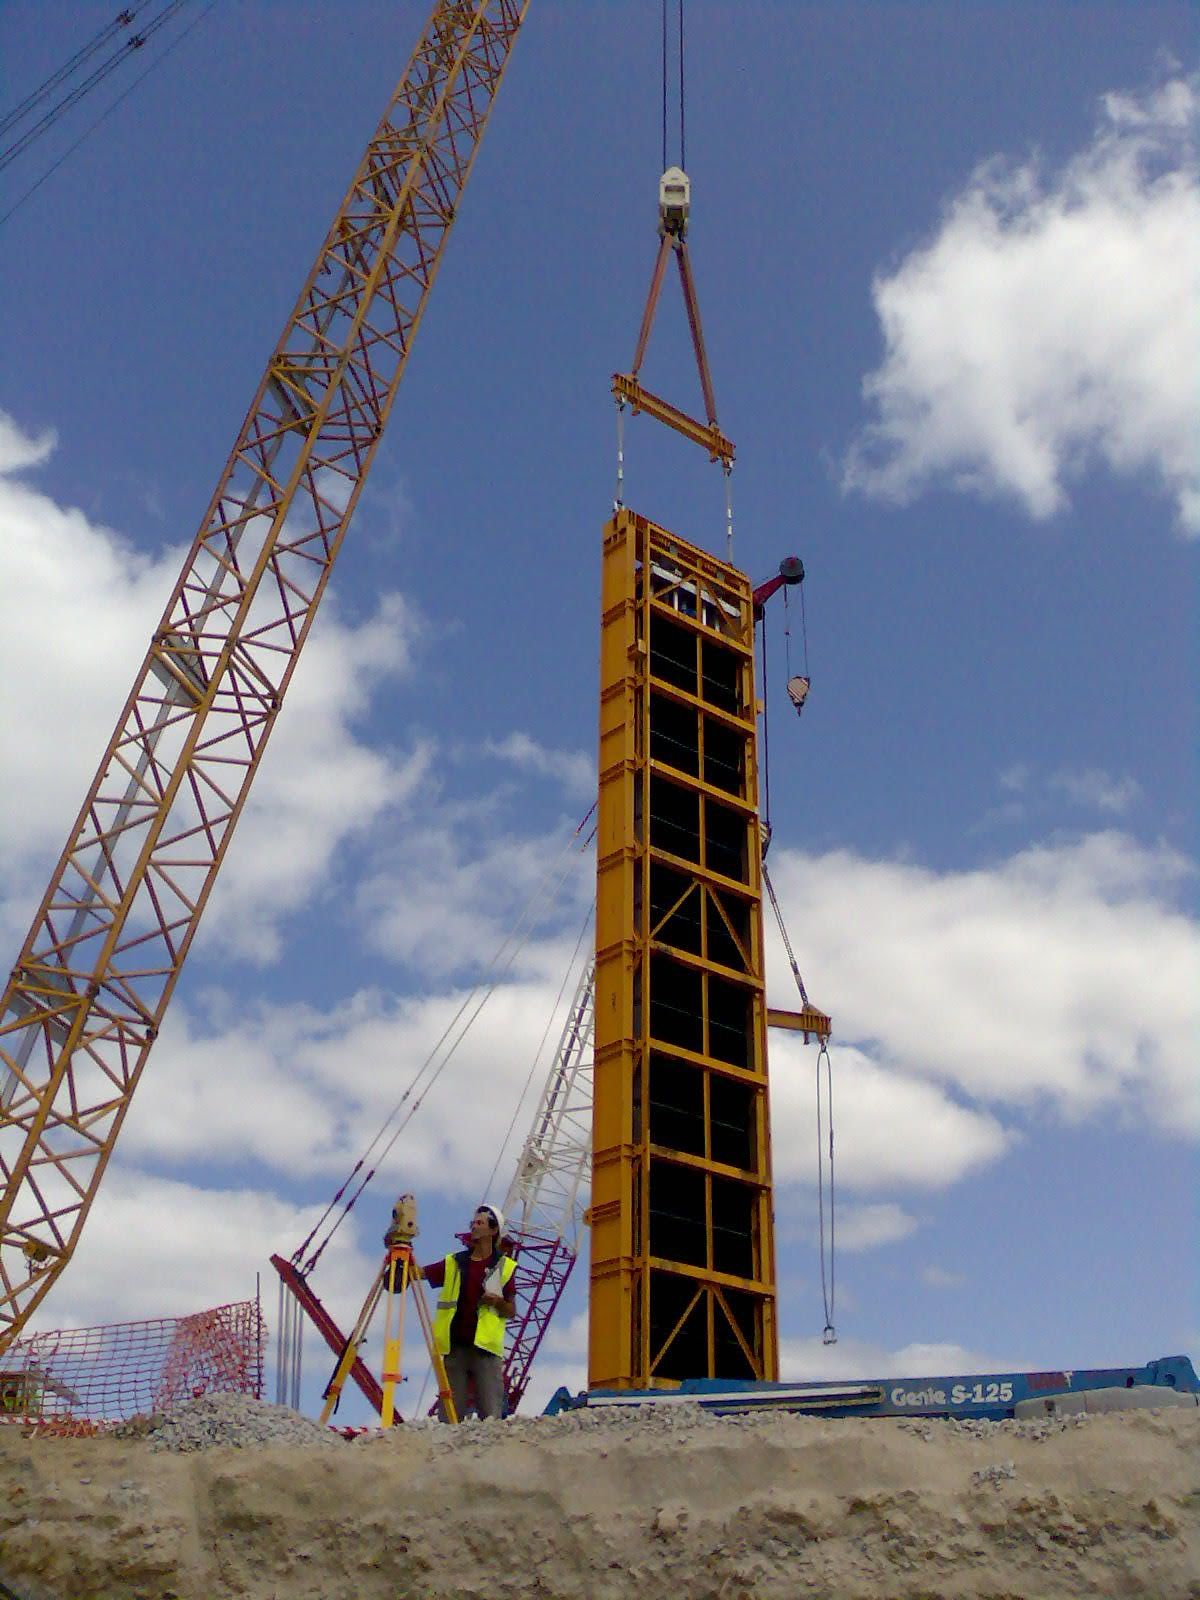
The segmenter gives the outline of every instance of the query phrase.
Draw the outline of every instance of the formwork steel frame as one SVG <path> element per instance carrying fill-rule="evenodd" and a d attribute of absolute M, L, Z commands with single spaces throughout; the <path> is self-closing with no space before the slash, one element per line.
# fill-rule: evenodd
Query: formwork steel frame
<path fill-rule="evenodd" d="M 55 1282 L 75 1246 L 194 935 L 384 429 L 467 179 L 529 0 L 439 0 L 345 196 L 266 371 L 0 1002 L 0 1349 L 4 1349 Z"/>
<path fill-rule="evenodd" d="M 648 1388 L 701 1377 L 773 1379 L 777 1376 L 775 1273 L 768 1108 L 752 588 L 744 573 L 623 508 L 603 532 L 589 1378 L 591 1388 Z"/>

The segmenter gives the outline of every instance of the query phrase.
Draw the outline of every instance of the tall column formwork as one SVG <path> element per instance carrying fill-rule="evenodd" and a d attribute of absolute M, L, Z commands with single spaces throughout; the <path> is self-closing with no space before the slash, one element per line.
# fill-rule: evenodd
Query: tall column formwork
<path fill-rule="evenodd" d="M 605 528 L 603 537 L 589 1374 L 591 1388 L 651 1388 L 691 1378 L 774 1379 L 778 1373 L 766 1040 L 752 590 L 748 576 L 642 517 L 622 509 Z"/>

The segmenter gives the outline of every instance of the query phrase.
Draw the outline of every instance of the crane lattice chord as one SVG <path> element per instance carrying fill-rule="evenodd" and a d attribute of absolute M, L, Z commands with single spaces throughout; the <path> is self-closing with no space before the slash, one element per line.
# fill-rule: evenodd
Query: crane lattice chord
<path fill-rule="evenodd" d="M 18 1333 L 71 1256 L 198 924 L 384 429 L 483 131 L 529 0 L 438 0 L 393 99 L 372 138 L 265 373 L 0 1003 L 0 1351 Z"/>

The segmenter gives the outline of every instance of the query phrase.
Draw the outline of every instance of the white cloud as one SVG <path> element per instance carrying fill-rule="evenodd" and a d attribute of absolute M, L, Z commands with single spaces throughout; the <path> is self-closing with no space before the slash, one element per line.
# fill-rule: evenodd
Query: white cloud
<path fill-rule="evenodd" d="M 780 1374 L 787 1381 L 917 1377 L 1019 1371 L 1029 1363 L 1003 1355 L 989 1354 L 954 1343 L 911 1343 L 894 1350 L 855 1338 L 841 1338 L 833 1345 L 824 1345 L 819 1337 L 780 1340 Z"/>
<path fill-rule="evenodd" d="M 998 1158 L 1008 1145 L 1010 1136 L 992 1115 L 959 1103 L 941 1086 L 882 1063 L 861 1048 L 832 1042 L 837 1183 L 841 1188 L 862 1191 L 898 1186 L 934 1189 L 949 1185 Z M 816 1183 L 817 1147 L 814 1083 L 815 1047 L 799 1045 L 795 1034 L 773 1031 L 770 1037 L 772 1158 L 776 1182 Z M 849 1020 L 834 1010 L 834 1026 L 839 1034 L 847 1032 Z M 820 966 L 820 945 L 812 948 L 814 973 Z M 781 872 L 775 880 L 779 893 L 784 876 Z"/>
<path fill-rule="evenodd" d="M 979 167 L 962 193 L 948 203 L 935 236 L 874 281 L 873 298 L 885 339 L 884 363 L 863 382 L 876 414 L 847 454 L 843 484 L 901 502 L 940 480 L 982 494 L 1014 495 L 1035 518 L 1047 518 L 1067 504 L 1066 484 L 1097 458 L 1118 474 L 1150 471 L 1174 498 L 1181 530 L 1200 536 L 1200 419 L 1196 405 L 1198 365 L 1192 329 L 1200 280 L 1200 180 L 1195 137 L 1200 107 L 1200 77 L 1178 78 L 1147 95 L 1108 95 L 1093 142 L 1056 172 L 1046 172 L 1037 157 L 1020 164 L 997 158 Z"/>
<path fill-rule="evenodd" d="M 414 1083 L 402 1114 L 419 1098 L 420 1108 L 385 1160 L 376 1151 L 380 1190 L 417 1185 L 425 1192 L 460 1199 L 463 1193 L 481 1193 L 501 1153 L 501 1141 L 527 1082 L 531 1084 L 522 1115 L 531 1117 L 557 1038 L 551 1019 L 571 948 L 567 943 L 542 944 L 537 962 L 551 972 L 498 986 L 465 1035 L 455 1020 L 472 990 L 448 988 L 426 996 L 399 997 L 366 990 L 325 1011 L 301 1005 L 239 1007 L 219 998 L 204 1017 L 197 1006 L 174 1002 L 122 1132 L 121 1154 L 142 1164 L 186 1172 L 201 1161 L 237 1172 L 249 1165 L 282 1181 L 328 1179 L 331 1193 Z M 506 1188 L 526 1124 L 519 1116 L 496 1182 Z M 438 1043 L 449 1028 L 448 1043 L 461 1038 L 453 1053 Z M 418 1080 L 418 1069 L 432 1056 L 432 1069 Z"/>
<path fill-rule="evenodd" d="M 522 944 L 529 933 L 560 925 L 565 917 L 575 931 L 594 892 L 594 864 L 584 839 L 565 826 L 539 836 L 509 832 L 494 815 L 482 830 L 473 812 L 447 805 L 432 819 L 412 823 L 386 855 L 380 855 L 358 894 L 358 911 L 375 949 L 427 977 L 444 980 L 453 974 L 483 970 L 502 947 L 513 960 L 515 973 L 527 973 L 539 967 L 541 943 Z"/>
<path fill-rule="evenodd" d="M 14 470 L 42 463 L 54 445 L 51 435 L 34 441 L 0 413 L 0 765 L 6 776 L 0 795 L 0 933 L 19 940 L 86 791 L 183 556 L 178 546 L 147 556 L 116 534 L 10 475 Z M 382 595 L 375 616 L 355 626 L 340 617 L 334 596 L 328 596 L 290 688 L 288 706 L 268 749 L 206 920 L 205 939 L 237 954 L 269 959 L 277 954 L 281 918 L 319 892 L 342 842 L 406 799 L 426 769 L 429 751 L 421 747 L 405 755 L 368 748 L 354 731 L 379 683 L 406 672 L 419 623 L 399 595 Z"/>
<path fill-rule="evenodd" d="M 1060 769 L 1048 779 L 1051 788 L 1065 795 L 1078 806 L 1117 815 L 1125 814 L 1140 797 L 1142 792 L 1139 784 L 1131 776 L 1115 777 L 1100 769 L 1088 769 L 1080 771 Z"/>
<path fill-rule="evenodd" d="M 952 1288 L 962 1286 L 967 1281 L 963 1275 L 935 1264 L 928 1264 L 921 1269 L 920 1275 L 921 1281 L 929 1287 L 938 1288 Z"/>
<path fill-rule="evenodd" d="M 595 765 L 592 759 L 581 751 L 552 750 L 542 745 L 523 732 L 515 731 L 500 740 L 489 740 L 485 746 L 485 753 L 510 763 L 537 776 L 549 778 L 571 793 L 594 798 L 597 781 Z"/>
<path fill-rule="evenodd" d="M 992 867 L 940 874 L 910 863 L 873 862 L 844 851 L 811 858 L 776 848 L 774 877 L 809 984 L 815 999 L 834 1016 L 834 1073 L 855 1092 L 840 1092 L 839 1115 L 848 1115 L 871 1072 L 883 1072 L 888 1085 L 909 1080 L 939 1083 L 978 1104 L 1024 1106 L 1078 1119 L 1111 1106 L 1175 1133 L 1200 1129 L 1193 1049 L 1200 1024 L 1200 927 L 1173 904 L 1178 891 L 1195 873 L 1191 864 L 1164 848 L 1150 849 L 1119 833 L 1103 832 L 1071 842 L 1032 847 Z M 772 944 L 768 966 L 777 994 L 789 984 L 782 951 Z M 867 1065 L 838 1041 L 857 1043 L 874 1061 Z"/>
<path fill-rule="evenodd" d="M 166 1179 L 118 1163 L 109 1171 L 67 1272 L 40 1308 L 31 1329 L 95 1324 L 192 1313 L 212 1305 L 254 1297 L 256 1273 L 271 1274 L 262 1283 L 264 1306 L 272 1325 L 277 1282 L 268 1264 L 269 1254 L 304 1237 L 319 1217 L 321 1207 L 295 1205 L 260 1187 L 214 1188 Z M 324 1259 L 321 1295 L 344 1327 L 351 1325 L 376 1264 L 373 1238 L 370 1258 L 360 1251 L 353 1219 L 339 1233 L 339 1248 Z"/>
<path fill-rule="evenodd" d="M 24 432 L 10 416 L 0 411 L 0 474 L 9 474 L 42 464 L 49 458 L 56 446 L 57 438 L 53 430 L 47 429 L 36 439 Z"/>
<path fill-rule="evenodd" d="M 851 1252 L 862 1251 L 897 1242 L 911 1235 L 918 1226 L 917 1220 L 894 1202 L 840 1207 L 836 1214 L 836 1247 Z"/>

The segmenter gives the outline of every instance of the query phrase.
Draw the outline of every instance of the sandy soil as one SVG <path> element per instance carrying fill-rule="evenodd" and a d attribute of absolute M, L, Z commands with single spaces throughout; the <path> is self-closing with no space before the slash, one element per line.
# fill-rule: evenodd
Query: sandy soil
<path fill-rule="evenodd" d="M 810 1595 L 849 1600 L 1052 1600 L 1085 1596 L 1200 1600 L 1200 1409 L 1098 1416 L 1035 1437 L 1009 1423 L 975 1436 L 950 1424 L 781 1417 L 640 1427 L 634 1418 L 589 1428 L 561 1419 L 466 1425 L 458 1430 L 411 1428 L 331 1447 L 213 1448 L 189 1455 L 154 1450 L 146 1439 L 37 1440 L 0 1428 L 0 1575 L 23 1600 L 367 1600 L 546 1597 L 584 1600 L 772 1600 Z"/>

